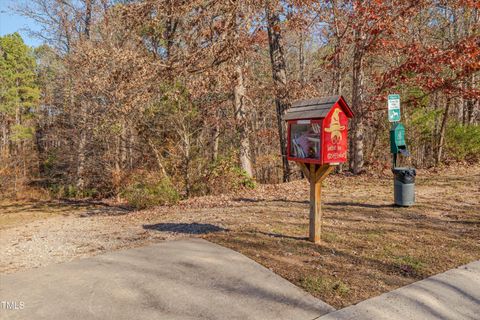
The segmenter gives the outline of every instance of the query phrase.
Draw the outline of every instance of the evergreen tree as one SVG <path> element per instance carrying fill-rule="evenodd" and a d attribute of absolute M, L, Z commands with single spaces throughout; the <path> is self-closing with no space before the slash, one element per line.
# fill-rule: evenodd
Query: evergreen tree
<path fill-rule="evenodd" d="M 34 129 L 32 120 L 40 97 L 40 92 L 36 82 L 36 64 L 32 49 L 26 45 L 21 37 L 17 32 L 16 33 L 0 37 L 0 77 L 1 81 L 0 88 L 0 111 L 2 120 L 2 126 L 4 126 L 4 133 L 9 134 L 9 141 L 21 141 L 33 138 Z"/>
<path fill-rule="evenodd" d="M 31 168 L 36 166 L 33 139 L 34 138 L 36 109 L 40 98 L 40 91 L 36 81 L 36 62 L 31 48 L 26 45 L 18 33 L 0 37 L 0 164 L 0 170 L 3 174 L 4 180 L 0 182 L 1 190 L 8 190 L 10 186 L 17 192 L 19 186 L 23 186 L 31 172 Z"/>

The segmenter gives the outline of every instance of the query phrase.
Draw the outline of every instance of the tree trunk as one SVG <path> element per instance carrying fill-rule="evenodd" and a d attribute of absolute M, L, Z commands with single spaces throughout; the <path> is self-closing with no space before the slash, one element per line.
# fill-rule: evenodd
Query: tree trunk
<path fill-rule="evenodd" d="M 191 192 L 191 178 L 190 174 L 191 154 L 192 141 L 191 140 L 190 129 L 186 123 L 181 123 L 180 125 L 181 131 L 179 132 L 182 142 L 183 146 L 183 173 L 182 171 L 183 177 L 185 197 L 188 198 Z"/>
<path fill-rule="evenodd" d="M 305 47 L 304 34 L 302 30 L 301 30 L 299 34 L 299 70 L 300 82 L 303 86 L 306 82 L 305 67 L 305 60 L 304 45 Z"/>
<path fill-rule="evenodd" d="M 174 42 L 174 38 L 173 38 L 177 28 L 178 24 L 178 19 L 173 19 L 174 3 L 175 1 L 169 0 L 167 6 L 168 18 L 167 18 L 165 30 L 166 48 L 166 58 L 167 60 L 171 59 Z"/>
<path fill-rule="evenodd" d="M 340 50 L 340 42 L 337 38 L 336 43 L 334 49 L 335 51 L 333 59 L 333 90 L 332 90 L 334 95 L 341 95 L 342 89 L 341 65 Z"/>
<path fill-rule="evenodd" d="M 477 106 L 479 102 L 472 99 L 469 99 L 467 103 L 467 108 L 466 123 L 469 124 L 473 124 L 474 116 L 475 104 L 477 104 Z M 470 87 L 473 89 L 475 82 L 475 74 L 472 74 L 470 81 Z"/>
<path fill-rule="evenodd" d="M 355 127 L 354 138 L 354 163 L 353 172 L 354 174 L 358 174 L 362 172 L 363 171 L 364 163 L 364 129 L 365 131 L 364 125 L 362 119 L 358 120 Z"/>
<path fill-rule="evenodd" d="M 350 168 L 354 174 L 358 174 L 363 170 L 364 162 L 364 144 L 363 101 L 363 50 L 360 44 L 361 38 L 360 31 L 356 31 L 355 36 L 355 41 L 356 43 L 354 51 L 352 86 L 352 105 L 355 116 L 352 122 L 352 142 L 350 145 L 350 155 L 351 159 L 350 164 Z"/>
<path fill-rule="evenodd" d="M 155 156 L 155 158 L 157 162 L 158 167 L 164 177 L 169 179 L 169 177 L 167 173 L 163 164 L 163 160 L 160 152 L 151 138 L 147 138 L 147 142 L 149 146 L 152 150 Z"/>
<path fill-rule="evenodd" d="M 334 20 L 334 47 L 333 66 L 332 93 L 335 95 L 342 95 L 342 81 L 341 58 L 341 38 L 339 29 L 337 21 L 337 14 L 335 8 L 337 4 L 333 1 L 332 11 Z M 341 165 L 336 166 L 335 171 L 337 173 L 342 173 L 344 164 L 339 164 Z M 353 168 L 353 164 L 349 167 Z M 351 160 L 354 157 L 350 156 Z"/>
<path fill-rule="evenodd" d="M 211 135 L 212 143 L 212 149 L 211 160 L 212 162 L 216 162 L 218 158 L 219 152 L 220 129 L 220 126 L 219 119 L 216 119 L 215 123 L 212 129 Z"/>
<path fill-rule="evenodd" d="M 286 66 L 282 43 L 282 38 L 280 24 L 280 20 L 278 12 L 274 12 L 269 8 L 267 6 L 266 10 L 269 47 L 272 69 L 273 78 L 274 82 L 276 110 L 278 130 L 280 146 L 282 158 L 283 172 L 283 181 L 285 182 L 290 181 L 290 169 L 286 154 L 286 125 L 283 120 L 283 116 L 288 108 L 289 107 L 287 82 L 286 77 Z"/>
<path fill-rule="evenodd" d="M 253 173 L 251 159 L 251 154 L 249 138 L 249 129 L 248 122 L 246 117 L 246 113 L 244 100 L 245 92 L 244 80 L 242 67 L 242 63 L 240 63 L 240 59 L 237 59 L 235 70 L 237 82 L 234 88 L 234 99 L 235 113 L 237 121 L 237 125 L 239 136 L 239 145 L 240 161 L 241 167 L 246 173 L 250 178 L 253 177 Z"/>
<path fill-rule="evenodd" d="M 82 191 L 85 187 L 85 176 L 84 178 L 86 156 L 87 132 L 87 127 L 88 123 L 87 116 L 87 107 L 83 101 L 80 101 L 80 117 L 81 121 L 80 134 L 80 138 L 78 148 L 78 158 L 77 177 L 76 187 Z M 85 25 L 84 34 L 86 39 L 90 39 L 90 30 L 92 11 L 92 0 L 85 0 Z"/>
<path fill-rule="evenodd" d="M 2 126 L 2 150 L 1 155 L 3 159 L 7 159 L 8 158 L 10 154 L 9 145 L 9 139 L 8 128 L 9 126 L 7 117 L 4 117 L 3 122 L 4 120 L 4 122 Z"/>
<path fill-rule="evenodd" d="M 440 130 L 439 134 L 437 151 L 436 158 L 436 163 L 437 165 L 441 162 L 445 137 L 446 128 L 448 121 L 449 110 L 451 105 L 451 98 L 447 97 L 445 109 L 442 119 Z"/>
<path fill-rule="evenodd" d="M 85 0 L 85 7 L 86 5 L 85 12 L 85 30 L 84 32 L 87 39 L 91 38 L 90 37 L 90 30 L 92 11 L 92 1 L 94 0 Z"/>
<path fill-rule="evenodd" d="M 80 126 L 80 134 L 78 146 L 78 151 L 77 155 L 78 161 L 77 170 L 76 174 L 77 178 L 76 185 L 78 189 L 83 190 L 85 187 L 85 173 L 84 175 L 85 169 L 86 155 L 87 133 L 87 111 L 85 106 L 82 101 L 80 104 L 80 117 L 81 121 Z"/>
<path fill-rule="evenodd" d="M 341 59 L 341 37 L 339 28 L 338 24 L 336 6 L 337 5 L 335 1 L 332 1 L 332 11 L 334 31 L 334 45 L 333 68 L 333 78 L 332 84 L 333 88 L 332 90 L 334 95 L 342 95 L 342 82 Z"/>

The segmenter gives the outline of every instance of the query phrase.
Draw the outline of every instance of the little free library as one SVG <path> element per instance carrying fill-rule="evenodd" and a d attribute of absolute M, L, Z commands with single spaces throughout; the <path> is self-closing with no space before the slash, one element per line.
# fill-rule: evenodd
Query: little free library
<path fill-rule="evenodd" d="M 284 119 L 287 123 L 288 142 L 287 147 L 287 159 L 298 163 L 310 183 L 310 211 L 309 240 L 315 243 L 320 243 L 321 221 L 321 183 L 337 164 L 346 162 L 348 146 L 348 121 L 353 117 L 353 113 L 342 96 L 331 96 L 299 101 L 292 104 L 291 108 L 287 110 Z"/>

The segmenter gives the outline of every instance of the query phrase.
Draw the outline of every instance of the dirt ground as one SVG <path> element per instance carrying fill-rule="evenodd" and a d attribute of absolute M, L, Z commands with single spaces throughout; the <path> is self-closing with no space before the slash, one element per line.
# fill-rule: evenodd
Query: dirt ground
<path fill-rule="evenodd" d="M 255 190 L 229 195 L 190 199 L 172 207 L 162 207 L 140 211 L 132 211 L 100 203 L 64 202 L 16 202 L 0 201 L 0 272 L 9 273 L 98 254 L 107 251 L 144 245 L 153 242 L 191 236 L 201 237 L 239 251 L 337 308 L 346 306 L 460 265 L 480 259 L 480 165 L 442 169 L 436 172 L 420 171 L 417 177 L 415 207 L 401 208 L 392 205 L 392 180 L 387 171 L 379 177 L 364 175 L 356 177 L 341 175 L 332 175 L 325 180 L 323 191 L 323 206 L 324 220 L 321 246 L 306 241 L 308 222 L 308 187 L 305 181 L 296 181 L 289 184 L 260 186 Z"/>

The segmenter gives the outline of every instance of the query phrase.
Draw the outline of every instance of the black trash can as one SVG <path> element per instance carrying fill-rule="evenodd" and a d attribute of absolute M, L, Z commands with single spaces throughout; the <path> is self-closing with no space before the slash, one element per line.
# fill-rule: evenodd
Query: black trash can
<path fill-rule="evenodd" d="M 394 176 L 394 201 L 396 205 L 401 206 L 410 206 L 414 204 L 415 200 L 415 183 L 416 171 L 414 168 L 399 167 L 392 169 Z"/>

